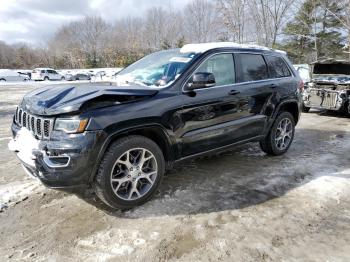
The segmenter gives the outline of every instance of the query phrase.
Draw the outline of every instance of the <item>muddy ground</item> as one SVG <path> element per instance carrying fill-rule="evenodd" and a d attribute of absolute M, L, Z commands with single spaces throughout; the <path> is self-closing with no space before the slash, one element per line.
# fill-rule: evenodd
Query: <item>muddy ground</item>
<path fill-rule="evenodd" d="M 10 125 L 15 107 L 25 92 L 35 87 L 0 86 L 0 244 L 0 260 L 67 261 L 163 261 L 167 260 L 196 261 L 350 261 L 350 118 L 340 115 L 314 111 L 303 115 L 296 131 L 295 141 L 287 154 L 279 157 L 269 157 L 261 152 L 257 144 L 248 144 L 222 154 L 190 161 L 168 173 L 157 195 L 147 204 L 127 212 L 113 212 L 97 201 L 91 192 L 75 195 L 48 189 L 26 175 L 15 156 L 6 149 L 10 136 Z"/>

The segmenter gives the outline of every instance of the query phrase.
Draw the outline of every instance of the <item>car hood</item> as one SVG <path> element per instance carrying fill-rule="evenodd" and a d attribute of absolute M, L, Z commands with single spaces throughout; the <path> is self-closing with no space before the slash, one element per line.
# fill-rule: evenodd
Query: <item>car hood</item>
<path fill-rule="evenodd" d="M 34 114 L 41 115 L 54 115 L 79 112 L 93 108 L 104 107 L 129 102 L 138 101 L 154 95 L 158 92 L 158 90 L 145 87 L 145 88 L 138 86 L 122 86 L 100 85 L 89 84 L 87 85 L 62 85 L 48 86 L 37 89 L 25 95 L 20 105 L 20 107 Z"/>
<path fill-rule="evenodd" d="M 313 76 L 313 82 L 318 83 L 323 83 L 342 84 L 350 84 L 350 76 L 348 75 L 334 75 L 328 74 L 330 75 L 322 74 L 316 74 L 314 75 Z"/>
<path fill-rule="evenodd" d="M 322 61 L 314 62 L 312 66 L 312 82 L 320 83 L 342 84 L 350 84 L 350 65 L 349 61 L 337 60 L 327 59 Z"/>

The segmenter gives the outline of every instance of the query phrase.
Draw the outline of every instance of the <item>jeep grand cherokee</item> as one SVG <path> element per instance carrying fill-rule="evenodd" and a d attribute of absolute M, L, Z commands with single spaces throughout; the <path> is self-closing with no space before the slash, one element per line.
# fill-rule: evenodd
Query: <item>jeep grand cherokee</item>
<path fill-rule="evenodd" d="M 13 138 L 9 144 L 9 148 L 16 153 L 26 172 L 37 178 L 48 187 L 57 188 L 91 185 L 99 197 L 111 207 L 125 209 L 139 205 L 150 199 L 158 187 L 166 170 L 179 161 L 203 154 L 226 149 L 232 146 L 253 141 L 259 142 L 263 151 L 271 155 L 280 155 L 286 152 L 291 145 L 294 135 L 294 129 L 300 115 L 300 91 L 303 87 L 303 83 L 283 52 L 256 46 L 244 46 L 232 43 L 187 44 L 183 48 L 158 52 L 149 55 L 129 66 L 119 73 L 115 83 L 108 85 L 99 85 L 91 84 L 81 85 L 71 84 L 39 88 L 25 95 L 15 113 L 12 126 Z"/>

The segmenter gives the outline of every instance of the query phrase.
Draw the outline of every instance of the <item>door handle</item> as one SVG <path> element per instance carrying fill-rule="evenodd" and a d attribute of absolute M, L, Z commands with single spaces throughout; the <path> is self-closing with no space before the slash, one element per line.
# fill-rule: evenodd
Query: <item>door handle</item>
<path fill-rule="evenodd" d="M 229 93 L 229 95 L 236 95 L 240 93 L 240 91 L 234 90 L 230 90 Z"/>
<path fill-rule="evenodd" d="M 272 84 L 271 83 L 270 88 L 277 88 L 277 85 L 276 84 Z"/>

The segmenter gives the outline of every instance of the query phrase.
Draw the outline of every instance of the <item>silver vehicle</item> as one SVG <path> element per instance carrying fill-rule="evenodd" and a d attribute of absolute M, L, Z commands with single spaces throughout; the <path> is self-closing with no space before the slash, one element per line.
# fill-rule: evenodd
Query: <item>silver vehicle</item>
<path fill-rule="evenodd" d="M 12 81 L 25 81 L 29 80 L 29 76 L 27 75 L 22 74 L 18 72 L 10 70 L 1 70 L 0 73 L 0 80 L 1 82 Z"/>
<path fill-rule="evenodd" d="M 91 80 L 91 76 L 88 74 L 82 73 L 79 73 L 72 75 L 66 79 L 69 81 L 85 80 Z"/>
<path fill-rule="evenodd" d="M 311 65 L 311 80 L 305 87 L 303 94 L 303 111 L 308 112 L 312 108 L 324 109 L 329 110 L 345 112 L 350 114 L 350 61 L 340 60 L 326 59 L 328 60 L 318 61 Z"/>
<path fill-rule="evenodd" d="M 58 80 L 65 80 L 65 77 L 57 72 L 56 70 L 49 68 L 35 68 L 32 72 L 32 74 L 31 79 L 36 81 L 41 80 L 41 81 Z"/>

